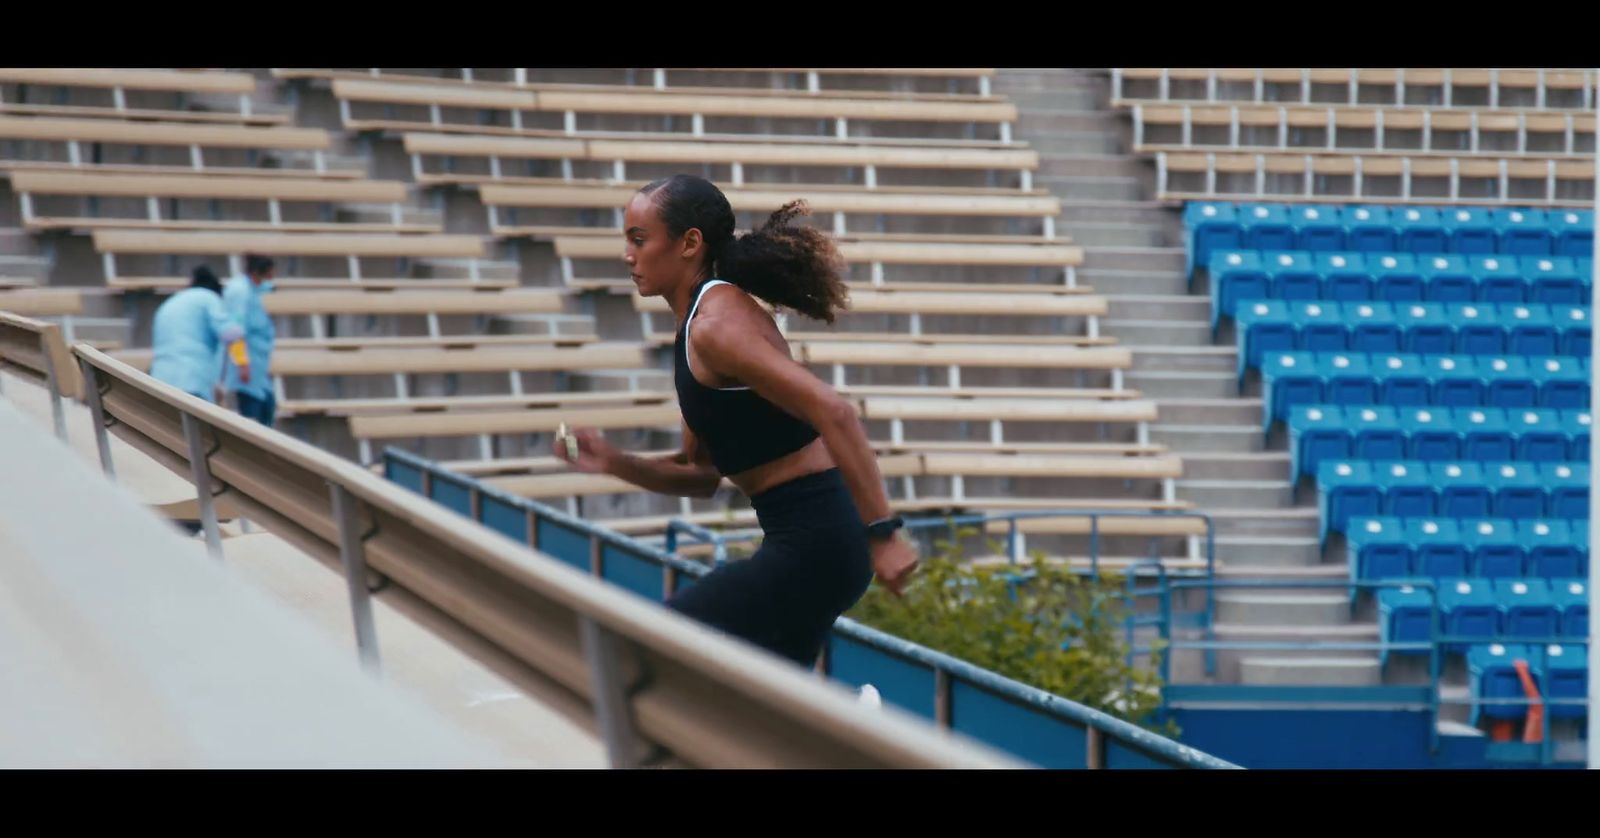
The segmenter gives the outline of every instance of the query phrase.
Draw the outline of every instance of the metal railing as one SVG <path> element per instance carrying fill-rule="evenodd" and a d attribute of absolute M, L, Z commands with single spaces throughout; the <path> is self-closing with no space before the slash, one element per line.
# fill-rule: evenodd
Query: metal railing
<path fill-rule="evenodd" d="M 0 365 L 43 385 L 50 397 L 55 434 L 62 440 L 67 440 L 63 397 L 78 399 L 82 391 L 81 379 L 62 336 L 60 327 L 55 324 L 6 312 L 0 310 Z"/>
<path fill-rule="evenodd" d="M 175 472 L 192 475 L 198 494 L 208 550 L 221 559 L 214 500 L 224 496 L 253 522 L 324 563 L 343 568 L 362 662 L 374 670 L 381 664 L 370 599 L 373 593 L 535 695 L 563 692 L 598 732 L 613 767 L 674 763 L 706 767 L 1019 767 L 1023 764 L 964 737 L 952 737 L 899 712 L 876 712 L 792 666 L 606 585 L 446 512 L 361 467 L 172 388 L 84 344 L 75 347 L 106 473 L 110 466 L 108 431 Z M 599 568 L 611 563 L 613 546 L 595 533 L 544 520 L 534 531 L 572 540 Z"/>
<path fill-rule="evenodd" d="M 977 738 L 1047 768 L 1232 768 L 1236 766 L 1106 714 L 843 617 L 837 621 L 820 665 L 822 673 L 852 685 L 870 680 L 888 702 L 909 709 L 945 728 Z M 431 461 L 402 450 L 387 448 L 382 455 L 386 477 L 531 547 L 656 601 L 709 572 L 712 568 L 540 503 L 505 492 L 474 478 L 456 474 Z M 680 519 L 668 533 L 686 534 L 715 548 L 720 542 L 724 561 L 728 541 L 722 534 Z M 923 526 L 947 526 L 949 519 L 931 519 Z M 1058 513 L 1083 517 L 1084 512 Z"/>

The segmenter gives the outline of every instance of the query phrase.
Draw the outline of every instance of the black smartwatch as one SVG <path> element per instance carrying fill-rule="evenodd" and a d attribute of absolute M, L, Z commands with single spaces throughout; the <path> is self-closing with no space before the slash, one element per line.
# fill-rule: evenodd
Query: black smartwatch
<path fill-rule="evenodd" d="M 868 539 L 873 541 L 886 540 L 893 537 L 895 532 L 906 525 L 902 516 L 896 515 L 870 523 L 866 527 L 866 532 Z"/>

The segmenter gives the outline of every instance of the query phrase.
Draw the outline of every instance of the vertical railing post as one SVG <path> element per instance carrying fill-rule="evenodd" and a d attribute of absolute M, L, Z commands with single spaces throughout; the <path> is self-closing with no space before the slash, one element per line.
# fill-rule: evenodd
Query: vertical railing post
<path fill-rule="evenodd" d="M 580 618 L 580 635 L 591 678 L 591 701 L 611 768 L 634 768 L 640 765 L 638 743 L 620 667 L 620 650 L 617 638 L 591 619 Z"/>
<path fill-rule="evenodd" d="M 64 411 L 64 406 L 60 389 L 60 382 L 51 352 L 44 346 L 42 339 L 40 348 L 46 375 L 46 385 L 51 402 L 52 416 L 55 433 L 61 441 L 68 442 Z"/>
<path fill-rule="evenodd" d="M 359 657 L 363 668 L 373 675 L 380 674 L 379 652 L 370 594 L 367 584 L 367 571 L 356 499 L 342 486 L 329 482 L 333 510 L 339 533 L 340 558 L 346 581 Z"/>
<path fill-rule="evenodd" d="M 203 530 L 208 553 L 213 560 L 222 561 L 222 553 L 214 499 L 211 492 L 211 477 L 199 421 L 186 412 L 181 414 L 182 427 L 189 452 L 191 471 L 195 486 Z"/>
<path fill-rule="evenodd" d="M 87 360 L 79 359 L 85 390 L 85 398 L 90 409 L 99 457 L 103 472 L 107 479 L 114 483 L 116 479 L 110 448 L 108 431 L 95 369 Z"/>

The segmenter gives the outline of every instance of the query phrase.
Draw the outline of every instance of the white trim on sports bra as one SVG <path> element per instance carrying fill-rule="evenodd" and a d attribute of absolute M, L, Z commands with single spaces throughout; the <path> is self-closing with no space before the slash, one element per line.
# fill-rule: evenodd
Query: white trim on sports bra
<path fill-rule="evenodd" d="M 689 350 L 689 331 L 692 320 L 705 293 L 711 288 L 718 285 L 732 285 L 732 283 L 718 279 L 712 279 L 704 284 L 697 295 L 696 299 L 685 320 L 684 331 L 684 347 L 685 359 L 692 377 L 693 373 L 692 361 Z M 735 387 L 706 387 L 710 389 L 724 391 L 734 391 L 749 390 L 749 386 L 737 386 Z"/>

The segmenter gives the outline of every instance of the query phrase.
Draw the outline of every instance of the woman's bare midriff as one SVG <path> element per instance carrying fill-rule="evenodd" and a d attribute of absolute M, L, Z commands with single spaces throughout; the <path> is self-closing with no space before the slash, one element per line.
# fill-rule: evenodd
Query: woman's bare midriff
<path fill-rule="evenodd" d="M 768 462 L 728 477 L 748 498 L 795 479 L 834 468 L 835 463 L 823 439 L 819 437 L 800 449 Z"/>

